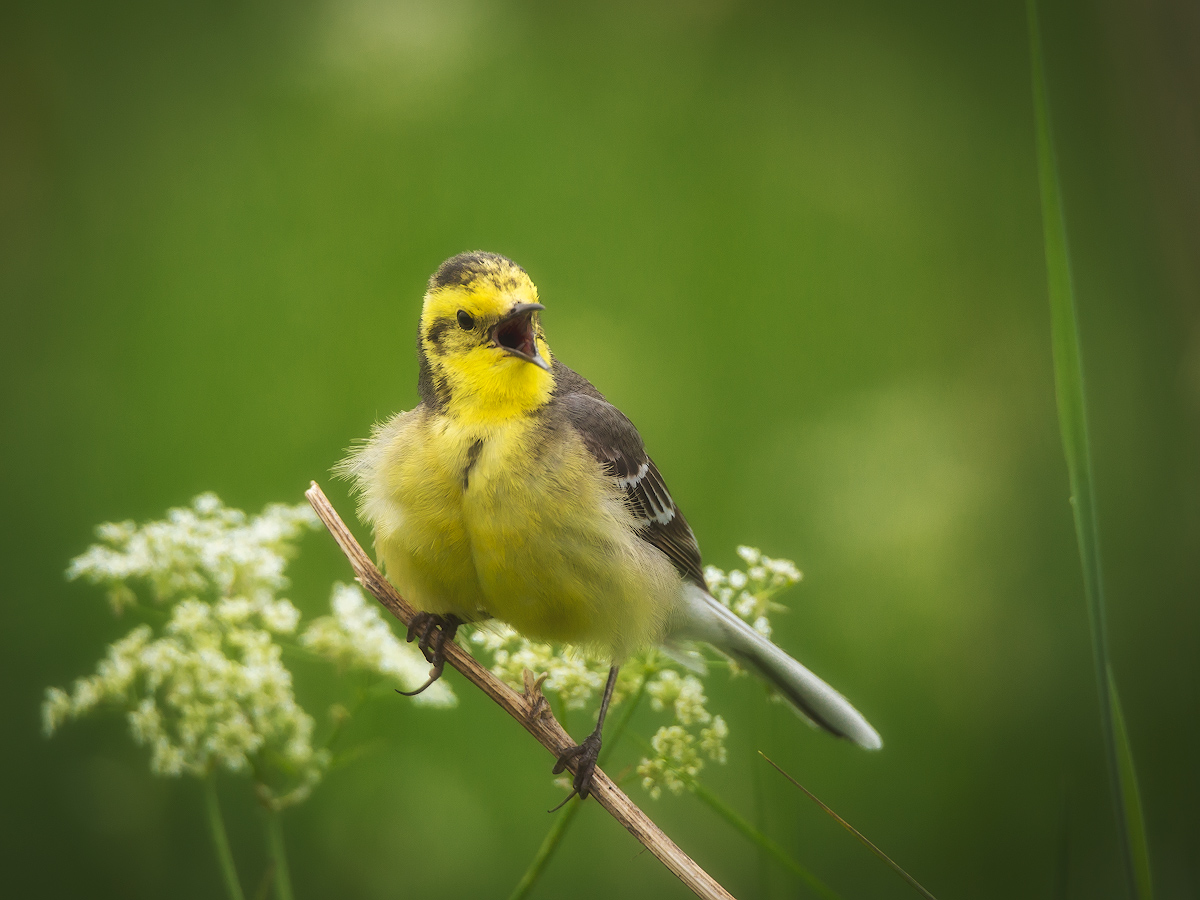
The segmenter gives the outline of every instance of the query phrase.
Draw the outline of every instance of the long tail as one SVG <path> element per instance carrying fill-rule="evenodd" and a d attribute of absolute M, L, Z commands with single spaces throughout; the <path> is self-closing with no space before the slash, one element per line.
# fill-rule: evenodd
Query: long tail
<path fill-rule="evenodd" d="M 859 712 L 839 693 L 704 591 L 689 585 L 685 590 L 685 608 L 683 616 L 676 623 L 672 637 L 703 640 L 745 665 L 775 688 L 805 717 L 817 725 L 864 748 L 874 750 L 882 747 L 881 737 Z"/>

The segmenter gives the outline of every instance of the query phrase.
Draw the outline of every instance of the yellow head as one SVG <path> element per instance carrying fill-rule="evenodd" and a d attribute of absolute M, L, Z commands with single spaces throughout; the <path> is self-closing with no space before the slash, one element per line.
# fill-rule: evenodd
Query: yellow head
<path fill-rule="evenodd" d="M 536 313 L 544 308 L 538 301 L 537 290 L 523 269 L 503 256 L 479 251 L 457 255 L 443 263 L 431 278 L 424 300 L 419 333 L 420 376 L 419 389 L 424 402 L 464 421 L 483 424 L 525 414 L 547 402 L 554 388 L 551 357 Z"/>

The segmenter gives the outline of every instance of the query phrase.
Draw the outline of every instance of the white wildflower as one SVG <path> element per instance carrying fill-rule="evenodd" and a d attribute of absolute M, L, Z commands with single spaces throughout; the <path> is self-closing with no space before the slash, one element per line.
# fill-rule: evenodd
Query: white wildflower
<path fill-rule="evenodd" d="M 151 630 L 143 624 L 112 646 L 94 676 L 77 681 L 70 699 L 70 716 L 75 718 L 101 703 L 130 707 L 127 715 L 134 741 L 151 748 L 151 770 L 160 775 L 205 775 L 215 767 L 239 772 L 249 769 L 251 758 L 268 745 L 287 756 L 305 778 L 305 767 L 323 771 L 327 761 L 311 749 L 312 720 L 293 700 L 290 672 L 282 665 L 279 646 L 271 642 L 268 632 L 230 625 L 199 600 L 178 603 L 165 630 L 170 636 L 151 641 Z M 49 691 L 43 712 L 47 724 L 63 720 L 63 692 Z"/>
<path fill-rule="evenodd" d="M 802 574 L 791 560 L 781 559 L 774 559 L 763 557 L 762 562 L 763 567 L 775 577 L 771 581 L 778 586 L 783 586 L 793 584 L 802 580 Z"/>
<path fill-rule="evenodd" d="M 655 755 L 653 758 L 642 758 L 636 770 L 642 778 L 642 786 L 656 799 L 661 796 L 663 786 L 675 793 L 680 793 L 699 773 L 703 766 L 703 761 L 695 748 L 696 738 L 681 725 L 662 726 L 651 739 L 651 745 Z"/>
<path fill-rule="evenodd" d="M 243 597 L 236 598 L 226 598 L 219 601 L 216 605 L 216 615 L 225 623 L 231 625 L 237 625 L 246 621 L 254 612 L 254 607 L 249 600 Z"/>
<path fill-rule="evenodd" d="M 679 674 L 673 670 L 668 669 L 659 673 L 647 686 L 647 693 L 651 699 L 651 707 L 656 710 L 671 709 L 680 725 L 689 725 L 708 722 L 711 716 L 705 708 L 706 698 L 703 691 L 703 685 L 695 676 L 689 675 L 681 678 Z"/>
<path fill-rule="evenodd" d="M 392 679 L 405 690 L 413 690 L 426 682 L 430 666 L 415 648 L 400 641 L 391 630 L 374 603 L 368 603 L 358 586 L 335 584 L 330 601 L 333 614 L 313 620 L 299 640 L 303 646 L 341 666 L 364 669 Z M 442 707 L 453 706 L 457 700 L 448 684 L 440 680 L 412 699 L 419 704 Z"/>
<path fill-rule="evenodd" d="M 738 548 L 738 554 L 749 566 L 747 573 L 732 569 L 724 578 L 724 585 L 716 595 L 718 599 L 765 637 L 770 637 L 772 629 L 768 613 L 785 609 L 773 601 L 773 597 L 781 590 L 801 580 L 802 574 L 792 561 L 784 559 L 775 559 L 764 555 L 756 548 L 743 546 Z"/>
<path fill-rule="evenodd" d="M 710 759 L 721 764 L 725 764 L 727 760 L 727 753 L 725 745 L 725 739 L 728 735 L 728 727 L 721 715 L 712 716 L 712 722 L 700 730 L 700 748 Z"/>
<path fill-rule="evenodd" d="M 652 708 L 659 711 L 673 707 L 676 699 L 679 695 L 682 680 L 678 672 L 668 669 L 658 674 L 647 686 L 647 693 L 651 699 Z"/>
<path fill-rule="evenodd" d="M 695 676 L 689 675 L 683 678 L 679 694 L 674 703 L 674 712 L 679 723 L 686 726 L 710 721 L 711 716 L 705 707 L 707 700 L 704 693 L 702 684 Z"/>
<path fill-rule="evenodd" d="M 70 696 L 60 688 L 52 687 L 47 689 L 42 708 L 43 731 L 48 738 L 71 716 L 72 705 Z"/>
<path fill-rule="evenodd" d="M 547 668 L 547 679 L 543 683 L 543 688 L 557 693 L 563 700 L 568 709 L 583 709 L 595 694 L 604 688 L 607 677 L 607 670 L 599 671 L 581 655 L 565 653 L 555 657 L 555 664 Z"/>
<path fill-rule="evenodd" d="M 739 596 L 737 600 L 732 606 L 733 610 L 744 619 L 749 619 L 753 617 L 758 607 L 758 599 L 752 594 L 744 590 Z"/>
<path fill-rule="evenodd" d="M 761 551 L 756 548 L 741 545 L 736 548 L 737 555 L 748 565 L 753 566 L 758 565 L 762 557 Z"/>
<path fill-rule="evenodd" d="M 69 579 L 83 578 L 108 588 L 110 602 L 120 611 L 137 601 L 128 581 L 147 584 L 154 602 L 170 602 L 207 592 L 216 597 L 242 596 L 253 600 L 273 594 L 287 585 L 283 572 L 295 541 L 304 530 L 320 523 L 307 503 L 296 506 L 270 505 L 259 515 L 248 519 L 240 510 L 226 508 L 214 494 L 203 494 L 195 499 L 190 508 L 170 509 L 166 520 L 138 526 L 131 522 L 107 523 L 96 530 L 102 544 L 94 545 L 71 563 L 67 573 Z"/>
<path fill-rule="evenodd" d="M 139 702 L 136 708 L 128 712 L 128 719 L 135 742 L 142 745 L 153 744 L 162 734 L 162 720 L 161 715 L 153 699 L 147 698 Z"/>
<path fill-rule="evenodd" d="M 488 651 L 493 652 L 504 649 L 510 644 L 520 639 L 518 633 L 507 624 L 496 621 L 489 621 L 483 626 L 474 630 L 471 635 L 470 641 Z"/>
<path fill-rule="evenodd" d="M 281 599 L 273 602 L 264 603 L 259 612 L 264 625 L 269 631 L 280 634 L 290 634 L 294 632 L 300 620 L 300 612 L 291 602 L 285 599 Z"/>
<path fill-rule="evenodd" d="M 309 506 L 272 505 L 255 518 L 225 507 L 214 494 L 197 497 L 189 508 L 172 509 L 164 520 L 138 526 L 131 522 L 109 523 L 96 529 L 101 542 L 70 563 L 68 578 L 84 578 L 106 587 L 112 606 L 120 611 L 139 602 L 129 582 L 147 587 L 152 601 L 171 604 L 170 615 L 158 638 L 148 625 L 140 625 L 110 647 L 93 675 L 77 680 L 69 693 L 51 687 L 43 705 L 43 723 L 47 733 L 103 704 L 125 710 L 134 742 L 149 748 L 151 771 L 161 775 L 207 775 L 215 769 L 258 772 L 265 760 L 282 759 L 293 785 L 284 797 L 267 796 L 276 805 L 311 789 L 328 768 L 329 754 L 312 748 L 313 720 L 294 700 L 291 675 L 272 636 L 295 631 L 300 611 L 276 594 L 287 582 L 282 572 L 301 531 L 318 523 Z"/>
<path fill-rule="evenodd" d="M 77 679 L 73 686 L 71 694 L 71 717 L 77 717 L 91 711 L 105 699 L 104 685 L 98 676 L 92 676 L 85 678 Z"/>
<path fill-rule="evenodd" d="M 531 641 L 522 637 L 510 627 L 501 623 L 490 623 L 472 632 L 470 641 L 492 654 L 491 672 L 498 678 L 517 689 L 523 688 L 523 674 L 526 669 L 536 675 L 546 675 L 541 685 L 544 692 L 557 695 L 567 709 L 583 709 L 602 690 L 606 682 L 609 666 L 596 660 L 573 648 L 557 649 L 549 644 Z M 613 693 L 615 702 L 619 702 L 621 691 Z M 631 681 L 627 680 L 619 684 L 629 685 Z"/>

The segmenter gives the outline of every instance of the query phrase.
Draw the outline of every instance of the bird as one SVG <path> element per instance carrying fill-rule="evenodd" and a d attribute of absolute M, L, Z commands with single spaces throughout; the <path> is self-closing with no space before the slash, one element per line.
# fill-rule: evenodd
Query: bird
<path fill-rule="evenodd" d="M 865 749 L 881 748 L 880 735 L 843 696 L 724 606 L 709 593 L 697 540 L 633 423 L 590 383 L 551 354 L 540 319 L 545 307 L 527 271 L 503 255 L 478 250 L 450 257 L 430 276 L 417 331 L 419 405 L 376 425 L 369 439 L 353 447 L 338 469 L 357 495 L 359 517 L 372 527 L 377 557 L 393 586 L 418 610 L 407 631 L 432 665 L 426 688 L 442 675 L 445 644 L 462 624 L 499 619 L 527 638 L 577 647 L 611 662 L 594 732 L 557 758 L 556 775 L 575 761 L 573 792 L 585 800 L 590 793 L 606 715 L 620 665 L 632 654 L 653 645 L 684 647 L 705 642 L 762 678 L 810 722 Z"/>

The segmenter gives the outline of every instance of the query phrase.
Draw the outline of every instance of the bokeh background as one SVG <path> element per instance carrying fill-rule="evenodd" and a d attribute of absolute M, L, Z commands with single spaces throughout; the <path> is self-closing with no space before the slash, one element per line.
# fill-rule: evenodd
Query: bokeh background
<path fill-rule="evenodd" d="M 221 897 L 196 782 L 153 779 L 117 716 L 71 725 L 49 742 L 39 732 L 42 689 L 89 672 L 106 643 L 125 632 L 96 591 L 61 576 L 101 520 L 154 518 L 205 489 L 246 510 L 299 498 L 312 477 L 350 514 L 352 508 L 327 471 L 375 419 L 415 404 L 414 330 L 425 279 L 444 258 L 468 248 L 501 251 L 525 266 L 541 290 L 550 344 L 636 421 L 714 565 L 732 566 L 738 542 L 796 560 L 807 576 L 776 621 L 777 640 L 851 697 L 886 738 L 873 756 L 805 728 L 749 681 L 709 680 L 710 706 L 732 725 L 730 763 L 707 770 L 707 784 L 848 898 L 910 896 L 909 889 L 768 769 L 754 751 L 764 749 L 943 898 L 1123 896 L 1101 747 L 1083 596 L 1054 403 L 1023 3 L 998 3 L 535 2 L 355 0 L 88 3 L 6 3 L 0 29 L 0 468 L 4 492 L 0 858 L 9 897 Z M 1051 96 L 1078 292 L 1114 657 L 1139 770 L 1160 897 L 1200 896 L 1200 628 L 1200 14 L 1191 0 L 1048 0 L 1043 11 Z M 550 825 L 550 758 L 490 704 L 466 691 L 452 713 L 382 702 L 354 727 L 382 741 L 285 819 L 297 897 L 507 897 Z M 592 803 L 538 885 L 539 897 L 685 897 L 686 890 Z M 690 795 L 651 800 L 632 787 L 666 831 L 739 897 L 793 897 L 803 888 Z M 292 570 L 296 603 L 315 614 L 347 567 L 324 533 L 311 535 Z M 266 858 L 248 781 L 223 781 L 235 855 L 250 889 Z M 336 689 L 325 670 L 298 671 L 300 697 L 318 717 Z"/>

